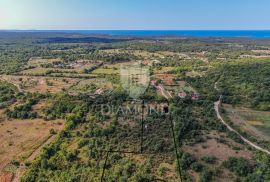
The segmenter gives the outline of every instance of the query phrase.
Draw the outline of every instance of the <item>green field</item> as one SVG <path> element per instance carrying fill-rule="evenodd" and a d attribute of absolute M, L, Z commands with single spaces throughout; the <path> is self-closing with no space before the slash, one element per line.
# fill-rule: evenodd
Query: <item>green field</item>
<path fill-rule="evenodd" d="M 270 140 L 270 112 L 262 111 L 256 111 L 251 109 L 238 107 L 233 107 L 229 105 L 224 105 L 228 115 L 231 118 L 231 122 L 232 121 L 242 129 L 243 129 L 248 132 L 252 135 L 260 137 L 262 139 Z"/>
<path fill-rule="evenodd" d="M 120 73 L 119 69 L 112 69 L 108 68 L 108 69 L 103 68 L 99 68 L 95 70 L 91 73 L 96 74 L 119 74 Z"/>

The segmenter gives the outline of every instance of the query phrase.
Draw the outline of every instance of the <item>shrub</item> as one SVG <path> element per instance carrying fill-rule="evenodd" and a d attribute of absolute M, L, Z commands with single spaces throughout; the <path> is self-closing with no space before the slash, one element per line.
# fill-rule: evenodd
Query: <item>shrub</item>
<path fill-rule="evenodd" d="M 16 166 L 19 167 L 20 163 L 20 162 L 16 160 L 12 160 L 11 163 L 11 164 Z"/>
<path fill-rule="evenodd" d="M 190 168 L 191 164 L 192 164 L 196 161 L 194 157 L 190 154 L 188 153 L 184 153 L 181 158 L 181 168 L 185 170 Z"/>
<path fill-rule="evenodd" d="M 207 182 L 211 181 L 212 177 L 212 174 L 209 170 L 205 169 L 204 169 L 200 175 L 200 182 Z"/>
<path fill-rule="evenodd" d="M 56 133 L 57 132 L 53 129 L 50 129 L 50 133 L 51 135 L 55 135 Z"/>
<path fill-rule="evenodd" d="M 196 172 L 200 172 L 202 170 L 203 166 L 203 165 L 197 162 L 193 162 L 195 163 L 192 163 L 190 167 L 192 167 L 190 168 Z"/>
<path fill-rule="evenodd" d="M 223 162 L 223 166 L 225 167 L 234 173 L 238 176 L 245 176 L 250 173 L 252 172 L 252 167 L 247 160 L 241 157 L 241 158 L 230 157 L 228 160 Z"/>
<path fill-rule="evenodd" d="M 200 158 L 207 163 L 212 164 L 214 164 L 216 162 L 217 158 L 214 156 L 207 156 Z"/>

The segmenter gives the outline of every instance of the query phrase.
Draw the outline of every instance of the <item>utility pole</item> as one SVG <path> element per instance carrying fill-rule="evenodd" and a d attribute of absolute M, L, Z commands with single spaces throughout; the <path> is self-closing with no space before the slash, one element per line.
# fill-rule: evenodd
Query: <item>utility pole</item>
<path fill-rule="evenodd" d="M 108 150 L 106 156 L 105 162 L 103 168 L 101 179 L 101 182 L 105 181 L 104 180 L 105 171 L 107 164 L 107 162 L 109 155 L 110 150 Z"/>
<path fill-rule="evenodd" d="M 144 129 L 144 113 L 145 103 L 143 99 L 142 101 L 142 106 L 141 121 L 141 150 L 140 151 L 142 155 L 143 152 L 143 143 Z"/>
<path fill-rule="evenodd" d="M 180 163 L 178 156 L 179 157 L 177 145 L 176 140 L 174 129 L 174 125 L 172 119 L 170 110 L 170 106 L 169 108 L 170 104 L 168 100 L 167 102 L 168 108 L 166 109 L 164 109 L 165 114 L 168 114 L 169 121 L 170 121 L 173 138 L 174 143 L 175 153 L 177 160 L 178 171 L 180 176 L 180 182 L 183 182 L 182 177 L 182 175 Z"/>

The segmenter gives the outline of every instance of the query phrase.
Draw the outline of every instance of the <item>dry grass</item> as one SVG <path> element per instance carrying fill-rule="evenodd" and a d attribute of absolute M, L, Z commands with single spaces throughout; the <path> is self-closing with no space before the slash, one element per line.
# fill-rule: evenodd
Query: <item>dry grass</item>
<path fill-rule="evenodd" d="M 79 81 L 81 79 L 65 78 L 61 78 L 45 77 L 25 76 L 20 76 L 4 75 L 6 76 L 2 76 L 5 80 L 21 88 L 22 90 L 33 93 L 33 92 L 46 93 L 46 92 L 55 93 L 62 91 L 63 89 L 67 89 Z"/>
<path fill-rule="evenodd" d="M 233 149 L 227 145 L 222 143 L 220 143 L 215 139 L 208 139 L 207 141 L 202 143 L 196 144 L 193 146 L 185 146 L 184 145 L 183 150 L 192 154 L 198 159 L 199 159 L 202 157 L 212 155 L 210 156 L 215 156 L 218 160 L 217 162 L 220 164 L 224 161 L 228 159 L 230 157 L 243 157 L 251 161 L 252 159 L 252 152 L 249 151 L 244 149 L 237 151 Z"/>
<path fill-rule="evenodd" d="M 108 54 L 110 54 L 125 53 L 137 56 L 142 58 L 145 59 L 162 58 L 164 58 L 164 55 L 159 53 L 152 53 L 147 51 L 139 50 L 129 50 L 113 49 L 107 49 L 109 50 L 104 50 L 100 51 Z"/>
<path fill-rule="evenodd" d="M 226 113 L 232 122 L 237 126 L 244 130 L 251 135 L 259 139 L 264 140 L 270 141 L 270 112 L 258 111 L 253 110 L 251 109 L 240 107 L 232 107 L 231 105 L 223 104 L 224 109 L 227 111 Z"/>
<path fill-rule="evenodd" d="M 174 70 L 176 68 L 172 67 L 163 67 L 160 69 L 158 69 L 153 72 L 156 74 L 160 74 L 167 73 Z"/>
<path fill-rule="evenodd" d="M 13 177 L 13 173 L 6 172 L 4 173 L 0 176 L 0 182 L 11 182 Z"/>
<path fill-rule="evenodd" d="M 252 50 L 252 52 L 259 53 L 261 53 L 270 54 L 270 50 Z"/>
<path fill-rule="evenodd" d="M 33 57 L 35 58 L 30 58 L 28 62 L 28 65 L 31 66 L 40 66 L 42 64 L 46 64 L 56 62 L 61 62 L 63 61 L 59 58 L 55 59 L 44 59 L 37 57 Z"/>
<path fill-rule="evenodd" d="M 79 81 L 78 84 L 75 85 L 69 89 L 69 92 L 74 93 L 86 93 L 93 92 L 93 93 L 96 91 L 92 91 L 89 87 L 92 85 L 94 85 L 97 89 L 102 88 L 104 90 L 113 89 L 114 87 L 114 86 L 111 82 L 104 78 L 95 78 L 91 79 L 87 79 Z"/>
<path fill-rule="evenodd" d="M 60 131 L 64 126 L 63 121 L 61 120 L 49 121 L 45 121 L 41 119 L 27 120 L 8 120 L 1 110 L 0 137 L 0 171 L 4 171 L 3 170 L 11 160 L 18 160 L 22 162 L 28 158 L 33 152 L 49 138 L 50 134 L 50 129 L 55 129 L 53 130 Z"/>
<path fill-rule="evenodd" d="M 45 75 L 49 70 L 53 70 L 50 68 L 44 68 L 36 67 L 38 68 L 34 68 L 21 71 L 20 74 L 32 76 L 30 75 Z"/>
<path fill-rule="evenodd" d="M 104 68 L 99 68 L 95 70 L 91 73 L 96 74 L 119 74 L 120 73 L 119 69 Z"/>

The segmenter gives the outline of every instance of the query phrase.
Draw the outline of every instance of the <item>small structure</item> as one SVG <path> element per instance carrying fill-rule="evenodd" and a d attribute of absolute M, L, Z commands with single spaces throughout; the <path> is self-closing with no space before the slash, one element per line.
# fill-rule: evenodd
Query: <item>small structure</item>
<path fill-rule="evenodd" d="M 95 95 L 100 95 L 104 92 L 102 88 L 99 88 L 101 89 L 97 89 L 95 92 Z"/>
<path fill-rule="evenodd" d="M 162 62 L 158 60 L 153 60 L 153 63 L 156 64 L 160 64 Z"/>
<path fill-rule="evenodd" d="M 198 93 L 194 93 L 192 96 L 192 100 L 194 101 L 199 100 L 199 94 Z"/>
<path fill-rule="evenodd" d="M 157 82 L 156 80 L 152 80 L 151 83 L 151 84 L 154 88 L 155 86 L 156 88 Z"/>
<path fill-rule="evenodd" d="M 170 113 L 169 112 L 169 106 L 167 105 L 166 104 L 163 108 L 163 112 L 166 114 Z"/>
<path fill-rule="evenodd" d="M 148 129 L 148 125 L 146 123 L 145 128 L 146 131 Z"/>
<path fill-rule="evenodd" d="M 187 97 L 187 96 L 186 92 L 181 92 L 177 94 L 179 95 L 178 96 L 183 99 Z"/>

